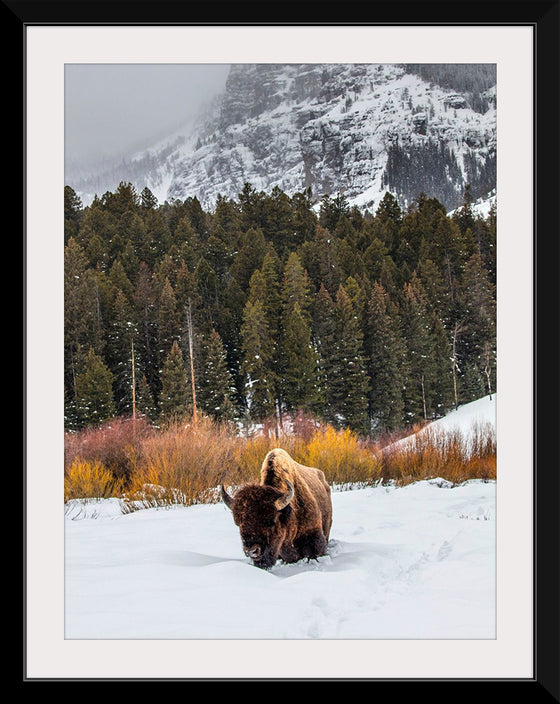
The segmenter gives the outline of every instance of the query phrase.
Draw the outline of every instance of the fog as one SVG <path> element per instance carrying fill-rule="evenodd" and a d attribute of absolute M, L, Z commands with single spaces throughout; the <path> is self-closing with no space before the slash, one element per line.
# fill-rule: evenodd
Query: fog
<path fill-rule="evenodd" d="M 67 64 L 65 68 L 65 160 L 67 165 L 90 164 L 107 159 L 115 160 L 137 149 L 149 147 L 159 138 L 189 122 L 197 115 L 201 107 L 224 88 L 229 66 L 222 64 Z"/>

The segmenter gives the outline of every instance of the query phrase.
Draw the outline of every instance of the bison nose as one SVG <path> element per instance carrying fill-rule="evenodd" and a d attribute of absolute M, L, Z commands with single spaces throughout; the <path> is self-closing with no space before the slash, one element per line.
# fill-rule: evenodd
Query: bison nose
<path fill-rule="evenodd" d="M 253 559 L 257 559 L 261 557 L 262 551 L 261 547 L 258 545 L 253 545 L 252 547 L 248 549 L 247 554 L 247 555 Z"/>

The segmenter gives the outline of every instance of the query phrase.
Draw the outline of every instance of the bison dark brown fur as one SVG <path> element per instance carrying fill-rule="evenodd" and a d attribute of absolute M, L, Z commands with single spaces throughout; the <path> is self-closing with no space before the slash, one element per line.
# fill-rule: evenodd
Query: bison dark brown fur
<path fill-rule="evenodd" d="M 222 497 L 227 506 L 232 510 L 234 521 L 239 528 L 245 554 L 252 559 L 254 565 L 266 569 L 272 568 L 278 558 L 289 564 L 304 558 L 315 559 L 326 553 L 332 519 L 332 506 L 329 486 L 322 471 L 296 463 L 285 450 L 278 448 L 267 453 L 261 468 L 260 484 L 245 484 L 231 497 L 222 485 Z"/>

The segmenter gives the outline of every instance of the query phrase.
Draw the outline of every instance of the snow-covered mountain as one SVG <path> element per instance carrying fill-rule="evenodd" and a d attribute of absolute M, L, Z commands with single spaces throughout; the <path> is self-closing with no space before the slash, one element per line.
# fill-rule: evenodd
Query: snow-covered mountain
<path fill-rule="evenodd" d="M 270 191 L 275 186 L 290 194 L 310 187 L 315 198 L 343 192 L 350 203 L 373 211 L 387 189 L 395 194 L 403 207 L 422 192 L 439 199 L 450 210 L 461 204 L 466 184 L 470 184 L 475 199 L 483 197 L 495 188 L 496 142 L 496 96 L 495 73 L 492 66 L 448 66 L 448 72 L 425 65 L 382 64 L 232 64 L 224 93 L 196 125 L 189 127 L 128 161 L 130 178 L 120 163 L 120 180 L 132 180 L 140 189 L 147 185 L 161 201 L 197 196 L 204 208 L 212 209 L 219 194 L 235 199 L 247 181 L 258 190 Z M 91 181 L 88 187 L 70 183 L 86 203 L 92 195 Z"/>

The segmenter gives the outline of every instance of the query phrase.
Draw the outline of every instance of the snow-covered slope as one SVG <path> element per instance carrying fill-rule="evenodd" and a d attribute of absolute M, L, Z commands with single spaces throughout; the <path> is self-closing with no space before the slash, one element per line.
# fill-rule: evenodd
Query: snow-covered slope
<path fill-rule="evenodd" d="M 402 487 L 382 486 L 332 493 L 334 514 L 328 554 L 317 561 L 285 565 L 279 562 L 268 572 L 252 566 L 242 552 L 239 534 L 229 510 L 222 504 L 143 510 L 123 516 L 117 500 L 71 502 L 66 506 L 65 549 L 65 637 L 69 639 L 361 639 L 493 639 L 496 635 L 495 573 L 496 507 L 496 482 L 471 481 L 456 487 L 435 479 Z M 437 423 L 468 430 L 474 418 L 495 421 L 494 406 L 483 400 L 466 406 Z"/>

